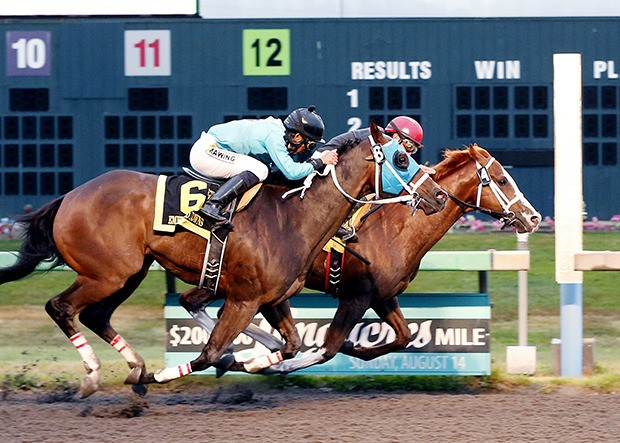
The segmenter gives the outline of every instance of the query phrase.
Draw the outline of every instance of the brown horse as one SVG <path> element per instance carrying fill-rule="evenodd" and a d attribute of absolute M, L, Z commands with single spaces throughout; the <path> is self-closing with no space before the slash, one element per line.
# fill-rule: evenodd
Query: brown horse
<path fill-rule="evenodd" d="M 46 311 L 71 341 L 81 355 L 87 373 L 79 392 L 83 398 L 97 390 L 100 376 L 100 361 L 76 325 L 75 316 L 87 327 L 112 346 L 123 356 L 132 370 L 128 380 L 144 393 L 143 383 L 164 382 L 215 365 L 232 342 L 263 306 L 282 302 L 301 290 L 314 258 L 345 219 L 353 205 L 328 179 L 316 180 L 303 199 L 294 198 L 283 200 L 282 195 L 286 188 L 274 185 L 263 185 L 250 207 L 235 216 L 235 231 L 230 234 L 218 289 L 218 296 L 226 299 L 221 317 L 200 356 L 187 364 L 148 374 L 144 360 L 111 326 L 110 319 L 115 309 L 131 295 L 145 277 L 154 259 L 183 282 L 198 285 L 207 241 L 185 230 L 173 235 L 162 235 L 153 231 L 154 205 L 157 176 L 131 171 L 113 171 L 93 179 L 23 218 L 26 234 L 17 264 L 0 270 L 0 284 L 21 278 L 33 272 L 42 260 L 53 259 L 56 265 L 65 263 L 77 272 L 77 278 L 70 287 L 47 302 Z M 370 192 L 374 181 L 375 164 L 368 159 L 372 146 L 367 139 L 356 147 L 344 149 L 334 173 L 344 190 L 356 198 Z M 446 196 L 432 180 L 426 180 L 419 189 L 430 213 L 444 208 Z M 379 144 L 391 141 L 372 123 L 372 135 Z M 201 306 L 207 299 L 185 299 L 185 305 Z M 412 180 L 421 178 L 419 172 Z"/>
<path fill-rule="evenodd" d="M 503 220 L 506 225 L 514 225 L 519 233 L 536 231 L 542 217 L 523 196 L 506 170 L 485 150 L 473 144 L 468 149 L 459 151 L 447 151 L 444 160 L 436 166 L 436 174 L 432 176 L 452 198 L 442 212 L 426 217 L 415 215 L 401 206 L 393 205 L 383 207 L 370 216 L 358 231 L 359 241 L 348 246 L 371 261 L 370 267 L 355 259 L 349 259 L 342 273 L 338 308 L 325 335 L 324 344 L 317 351 L 294 359 L 286 360 L 262 370 L 261 373 L 287 373 L 328 361 L 338 352 L 365 360 L 370 360 L 388 353 L 404 349 L 412 340 L 411 332 L 400 308 L 397 296 L 405 290 L 416 275 L 423 257 L 464 213 L 477 210 Z M 370 347 L 358 347 L 346 339 L 368 308 L 372 308 L 380 318 L 395 330 L 395 340 L 386 344 Z M 311 271 L 306 280 L 306 287 L 321 291 L 325 289 L 326 253 L 322 251 L 315 259 Z M 271 307 L 274 311 L 290 312 L 288 302 L 283 305 Z M 229 369 L 248 372 L 241 363 L 233 363 Z M 285 337 L 293 336 L 296 331 L 278 331 Z"/>

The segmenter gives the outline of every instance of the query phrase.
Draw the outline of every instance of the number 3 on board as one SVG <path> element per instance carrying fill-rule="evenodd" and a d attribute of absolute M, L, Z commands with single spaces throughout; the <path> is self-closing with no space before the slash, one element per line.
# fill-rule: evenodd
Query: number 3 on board
<path fill-rule="evenodd" d="M 243 75 L 248 76 L 286 76 L 290 75 L 290 29 L 245 29 L 243 32 Z"/>

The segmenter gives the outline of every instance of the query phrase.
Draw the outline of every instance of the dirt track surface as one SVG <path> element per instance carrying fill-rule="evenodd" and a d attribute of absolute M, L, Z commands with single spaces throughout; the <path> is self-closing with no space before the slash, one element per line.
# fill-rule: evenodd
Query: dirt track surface
<path fill-rule="evenodd" d="M 387 393 L 363 393 L 347 394 L 296 388 L 254 391 L 247 388 L 222 390 L 192 389 L 176 392 L 158 392 L 139 397 L 128 392 L 114 393 L 99 392 L 88 398 L 79 400 L 63 392 L 34 393 L 30 392 L 4 392 L 0 404 L 0 441 L 13 442 L 208 442 L 388 442 L 611 442 L 620 440 L 620 395 L 586 393 L 570 389 L 550 394 L 541 392 L 464 394 Z"/>

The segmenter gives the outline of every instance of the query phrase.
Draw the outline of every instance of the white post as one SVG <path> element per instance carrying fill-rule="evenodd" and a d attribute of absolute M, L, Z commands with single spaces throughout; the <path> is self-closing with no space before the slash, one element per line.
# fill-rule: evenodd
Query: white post
<path fill-rule="evenodd" d="M 518 342 L 519 346 L 528 346 L 528 271 L 524 270 L 518 270 Z M 517 233 L 517 250 L 528 250 L 528 233 Z"/>
<path fill-rule="evenodd" d="M 555 184 L 555 245 L 556 281 L 560 285 L 561 347 L 561 376 L 582 376 L 582 351 L 583 334 L 582 301 L 583 272 L 575 270 L 575 253 L 582 251 L 582 221 L 583 200 L 582 177 L 582 104 L 581 97 L 582 81 L 581 54 L 553 54 L 554 70 L 554 138 L 555 166 L 554 170 Z"/>
<path fill-rule="evenodd" d="M 536 346 L 527 346 L 528 340 L 528 270 L 518 270 L 518 346 L 507 346 L 506 353 L 506 371 L 510 374 L 525 374 L 532 375 L 536 370 Z M 517 250 L 528 250 L 528 233 L 521 234 L 517 233 Z"/>

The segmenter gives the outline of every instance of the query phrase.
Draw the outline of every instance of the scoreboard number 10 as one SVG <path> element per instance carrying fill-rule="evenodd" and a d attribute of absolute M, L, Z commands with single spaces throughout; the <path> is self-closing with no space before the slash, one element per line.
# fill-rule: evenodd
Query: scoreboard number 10
<path fill-rule="evenodd" d="M 48 31 L 8 31 L 6 34 L 6 61 L 7 75 L 12 76 L 47 76 L 51 75 L 51 33 Z"/>

